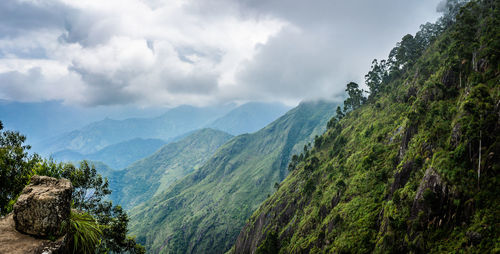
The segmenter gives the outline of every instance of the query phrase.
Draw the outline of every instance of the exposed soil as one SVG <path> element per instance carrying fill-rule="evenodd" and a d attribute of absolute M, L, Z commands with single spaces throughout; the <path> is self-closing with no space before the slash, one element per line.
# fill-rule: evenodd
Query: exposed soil
<path fill-rule="evenodd" d="M 54 247 L 61 244 L 65 238 L 63 236 L 55 241 L 51 241 L 46 239 L 40 239 L 18 232 L 15 228 L 13 217 L 12 213 L 4 217 L 0 218 L 0 254 L 6 254 L 45 253 L 53 253 Z"/>

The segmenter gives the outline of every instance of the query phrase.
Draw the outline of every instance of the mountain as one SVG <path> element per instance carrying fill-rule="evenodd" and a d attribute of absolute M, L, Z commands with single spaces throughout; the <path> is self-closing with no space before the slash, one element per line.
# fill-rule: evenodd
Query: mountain
<path fill-rule="evenodd" d="M 116 203 L 120 204 L 125 208 L 129 208 L 148 200 L 156 194 L 160 193 L 169 187 L 172 183 L 190 173 L 205 163 L 213 154 L 217 149 L 232 137 L 231 135 L 218 130 L 208 129 L 202 129 L 192 133 L 179 141 L 166 144 L 153 154 L 132 164 L 123 170 L 114 172 L 110 179 L 110 187 L 113 191 L 110 198 Z"/>
<path fill-rule="evenodd" d="M 251 102 L 242 105 L 232 110 L 228 113 L 207 126 L 207 127 L 224 131 L 233 135 L 238 135 L 246 133 L 252 133 L 264 127 L 288 111 L 291 108 L 279 103 L 265 103 Z"/>
<path fill-rule="evenodd" d="M 158 139 L 148 139 L 136 138 L 134 139 L 107 146 L 96 152 L 86 155 L 70 150 L 65 150 L 57 152 L 51 155 L 55 160 L 62 161 L 78 161 L 83 160 L 100 161 L 115 169 L 121 169 L 132 163 L 151 154 L 167 143 L 165 141 Z"/>
<path fill-rule="evenodd" d="M 96 108 L 65 105 L 60 101 L 30 102 L 18 102 L 3 100 L 0 99 L 0 118 L 6 129 L 18 131 L 27 137 L 27 141 L 32 144 L 35 152 L 38 152 L 38 148 L 35 143 L 41 142 L 41 141 L 82 127 L 96 121 L 101 120 L 107 116 L 122 119 L 128 117 L 138 116 L 147 117 L 157 116 L 166 111 L 162 108 L 146 108 L 142 109 L 124 106 L 122 107 L 96 107 Z"/>
<path fill-rule="evenodd" d="M 48 154 L 58 151 L 65 150 L 70 150 L 84 154 L 88 154 L 93 153 L 107 146 L 135 138 L 153 138 L 167 140 L 205 126 L 222 116 L 232 109 L 231 105 L 227 106 L 218 106 L 201 108 L 189 106 L 181 106 L 170 110 L 158 117 L 152 118 L 130 118 L 122 120 L 114 120 L 107 118 L 101 121 L 95 122 L 84 127 L 56 137 L 48 139 L 38 144 L 38 147 L 43 147 L 43 151 Z"/>
<path fill-rule="evenodd" d="M 422 26 L 420 33 L 405 36 L 393 51 L 386 67 L 372 69 L 368 76 L 375 74 L 383 78 L 370 84 L 370 96 L 365 104 L 341 117 L 332 118 L 327 133 L 316 139 L 314 148 L 298 157 L 292 165 L 292 172 L 273 195 L 265 201 L 249 220 L 241 231 L 231 253 L 497 253 L 500 249 L 500 155 L 500 20 L 500 1 L 470 1 L 459 11 L 457 16 Z M 171 211 L 184 204 L 184 200 L 171 200 L 170 206 L 159 206 Z M 171 247 L 170 242 L 178 239 L 162 235 L 165 247 Z"/>
<path fill-rule="evenodd" d="M 286 177 L 289 158 L 303 149 L 304 145 L 326 129 L 326 122 L 332 117 L 336 104 L 321 101 L 302 103 L 264 128 L 254 133 L 237 136 L 225 144 L 202 166 L 191 174 L 170 186 L 166 191 L 157 195 L 146 203 L 132 209 L 130 218 L 131 232 L 138 236 L 138 241 L 145 243 L 150 252 L 157 253 L 222 253 L 230 248 L 244 223 L 266 197 L 273 192 L 274 185 Z"/>
<path fill-rule="evenodd" d="M 108 179 L 112 176 L 115 171 L 116 170 L 114 170 L 104 163 L 100 161 L 87 161 L 96 168 L 97 173 L 101 175 L 103 177 L 107 177 Z"/>

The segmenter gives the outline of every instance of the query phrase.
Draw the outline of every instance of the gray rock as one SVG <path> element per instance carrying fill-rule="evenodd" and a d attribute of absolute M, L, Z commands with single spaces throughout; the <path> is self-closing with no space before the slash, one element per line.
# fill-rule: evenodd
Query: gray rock
<path fill-rule="evenodd" d="M 16 231 L 36 236 L 46 237 L 49 236 L 58 236 L 65 233 L 61 231 L 62 223 L 68 220 L 70 213 L 70 206 L 73 187 L 70 181 L 65 179 L 59 179 L 43 176 L 33 176 L 29 185 L 24 188 L 15 205 L 13 211 Z"/>

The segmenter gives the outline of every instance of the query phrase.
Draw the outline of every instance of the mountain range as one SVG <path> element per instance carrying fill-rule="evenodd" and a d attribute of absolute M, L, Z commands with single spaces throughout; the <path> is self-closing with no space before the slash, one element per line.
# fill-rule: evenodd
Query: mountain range
<path fill-rule="evenodd" d="M 160 139 L 149 139 L 135 138 L 130 140 L 125 141 L 110 145 L 90 154 L 85 155 L 71 150 L 64 150 L 51 154 L 51 157 L 57 161 L 66 161 L 77 162 L 82 160 L 99 161 L 104 163 L 110 167 L 117 170 L 122 169 L 132 163 L 153 153 L 167 143 Z"/>
<path fill-rule="evenodd" d="M 230 248 L 245 221 L 265 198 L 274 191 L 274 184 L 286 178 L 289 159 L 292 155 L 300 152 L 305 145 L 326 129 L 326 123 L 333 115 L 337 104 L 321 101 L 302 103 L 259 131 L 234 137 L 218 149 L 212 157 L 198 169 L 172 185 L 146 202 L 130 210 L 131 217 L 130 224 L 132 233 L 138 236 L 139 241 L 146 244 L 150 252 L 187 253 L 222 253 Z"/>
<path fill-rule="evenodd" d="M 201 129 L 176 142 L 173 142 L 165 145 L 151 155 L 134 163 L 122 170 L 113 172 L 109 177 L 110 181 L 110 187 L 113 191 L 111 195 L 112 200 L 126 208 L 130 208 L 147 201 L 152 197 L 161 193 L 173 183 L 202 166 L 213 154 L 217 149 L 233 136 L 221 131 L 210 129 Z"/>
<path fill-rule="evenodd" d="M 51 155 L 55 157 L 82 157 L 86 159 L 92 159 L 104 148 L 114 145 L 128 141 L 133 145 L 133 139 L 161 139 L 168 143 L 181 138 L 191 132 L 203 128 L 219 129 L 234 135 L 255 131 L 263 127 L 287 111 L 289 107 L 279 103 L 265 103 L 251 102 L 236 107 L 232 104 L 219 106 L 205 107 L 182 106 L 171 109 L 158 117 L 148 118 L 129 118 L 122 120 L 106 119 L 92 123 L 81 128 L 47 139 L 35 144 L 36 151 L 44 155 Z"/>

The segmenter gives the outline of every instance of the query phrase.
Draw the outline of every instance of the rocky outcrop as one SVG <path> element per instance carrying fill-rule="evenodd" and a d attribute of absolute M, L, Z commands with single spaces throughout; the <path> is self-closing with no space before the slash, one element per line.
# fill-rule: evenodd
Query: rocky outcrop
<path fill-rule="evenodd" d="M 70 208 L 72 189 L 71 181 L 64 179 L 59 179 L 43 176 L 33 176 L 31 179 L 31 184 L 24 188 L 14 207 L 14 216 L 15 226 L 18 231 L 31 235 L 44 237 L 53 236 L 58 236 L 62 234 L 61 227 L 62 223 L 68 219 L 70 214 Z"/>
<path fill-rule="evenodd" d="M 63 227 L 64 223 L 69 219 L 70 211 L 71 197 L 73 188 L 71 182 L 65 179 L 59 179 L 42 176 L 33 176 L 29 185 L 24 188 L 15 205 L 13 213 L 1 218 L 0 219 L 0 254 L 7 253 L 11 254 L 22 253 L 44 254 L 55 253 L 68 253 L 68 242 Z"/>
<path fill-rule="evenodd" d="M 0 254 L 38 254 L 42 253 L 46 254 L 55 253 L 68 253 L 67 249 L 67 242 L 65 235 L 54 240 L 36 238 L 32 236 L 21 233 L 15 229 L 15 224 L 13 219 L 13 215 L 12 213 L 0 219 Z"/>

